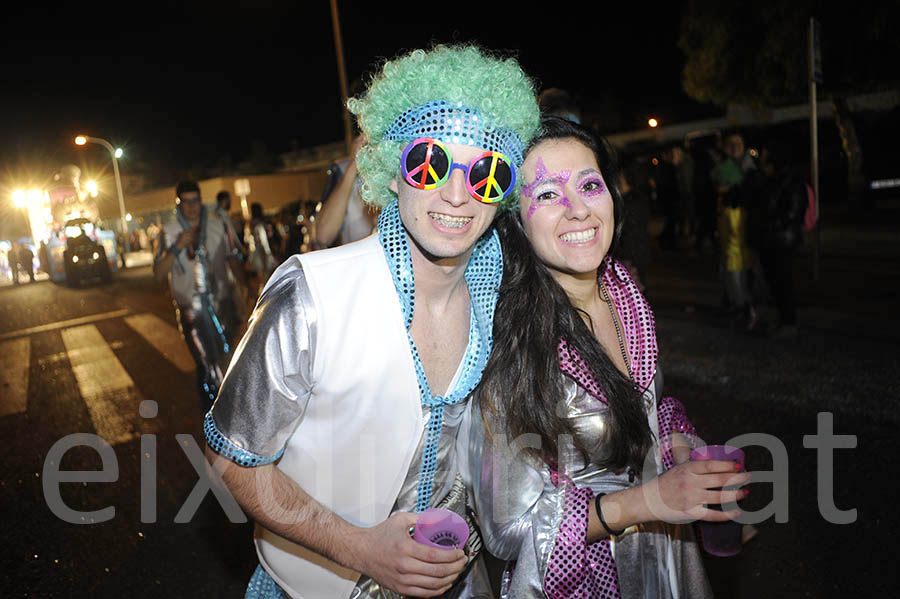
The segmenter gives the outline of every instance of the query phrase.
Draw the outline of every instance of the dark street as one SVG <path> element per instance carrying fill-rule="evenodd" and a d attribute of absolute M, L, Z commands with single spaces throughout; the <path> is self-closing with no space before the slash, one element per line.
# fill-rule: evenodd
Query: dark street
<path fill-rule="evenodd" d="M 46 281 L 0 289 L 0 344 L 4 357 L 0 386 L 0 508 L 5 539 L 0 554 L 5 597 L 240 597 L 256 564 L 249 523 L 230 523 L 210 492 L 195 514 L 179 514 L 198 478 L 190 459 L 203 444 L 192 366 L 163 287 L 154 282 L 148 265 L 117 272 L 110 284 L 74 289 Z M 897 568 L 886 563 L 899 519 L 889 504 L 891 481 L 900 471 L 893 446 L 897 424 L 900 320 L 894 309 L 900 288 L 899 212 L 890 204 L 863 220 L 836 213 L 822 215 L 819 279 L 812 279 L 812 240 L 808 240 L 797 266 L 800 334 L 791 340 L 731 329 L 720 307 L 722 297 L 713 254 L 656 250 L 645 280 L 657 320 L 666 394 L 681 399 L 703 439 L 718 444 L 745 433 L 770 434 L 786 447 L 788 473 L 787 510 L 758 524 L 759 533 L 737 557 L 705 559 L 717 598 L 890 596 L 898 582 Z M 106 482 L 59 483 L 60 498 L 70 509 L 86 512 L 113 506 L 115 514 L 105 522 L 66 523 L 49 509 L 44 484 L 46 469 L 101 471 L 101 454 L 87 446 L 74 446 L 58 464 L 49 464 L 52 446 L 72 433 L 95 433 L 113 445 L 116 468 L 106 463 Z M 839 511 L 856 509 L 856 522 L 831 525 L 819 512 L 832 498 L 816 496 L 821 464 L 815 448 L 805 446 L 804 435 L 815 435 L 819 413 L 833 414 L 834 435 L 855 435 L 856 448 L 833 450 L 833 503 Z M 743 508 L 750 513 L 772 502 L 771 483 L 754 484 Z M 747 447 L 747 470 L 772 470 L 773 456 L 761 446 Z M 141 478 L 156 481 L 155 506 L 141 504 Z M 158 415 L 139 410 L 142 401 L 157 402 Z M 763 307 L 763 323 L 772 319 L 772 307 Z"/>

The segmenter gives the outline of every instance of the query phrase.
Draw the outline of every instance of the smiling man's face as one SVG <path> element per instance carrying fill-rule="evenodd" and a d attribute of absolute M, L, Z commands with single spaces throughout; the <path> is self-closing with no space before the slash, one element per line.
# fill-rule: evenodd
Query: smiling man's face
<path fill-rule="evenodd" d="M 462 258 L 466 260 L 475 243 L 490 226 L 497 212 L 497 204 L 489 204 L 476 200 L 469 192 L 466 185 L 466 176 L 463 169 L 453 169 L 447 182 L 439 187 L 429 190 L 416 189 L 398 176 L 397 188 L 400 217 L 412 242 L 410 251 L 417 251 L 424 257 L 432 261 L 447 264 Z M 454 162 L 466 164 L 485 152 L 483 148 L 457 144 L 445 144 L 452 154 Z"/>

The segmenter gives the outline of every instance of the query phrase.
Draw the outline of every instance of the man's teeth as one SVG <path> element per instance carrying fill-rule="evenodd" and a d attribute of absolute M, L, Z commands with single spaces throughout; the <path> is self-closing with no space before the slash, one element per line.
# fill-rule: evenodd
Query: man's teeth
<path fill-rule="evenodd" d="M 592 239 L 596 236 L 597 228 L 591 228 L 584 231 L 567 233 L 559 236 L 562 241 L 570 243 L 576 243 L 588 241 Z"/>
<path fill-rule="evenodd" d="M 461 228 L 471 221 L 473 217 L 456 217 L 438 213 L 429 212 L 430 217 L 441 225 L 450 228 Z"/>

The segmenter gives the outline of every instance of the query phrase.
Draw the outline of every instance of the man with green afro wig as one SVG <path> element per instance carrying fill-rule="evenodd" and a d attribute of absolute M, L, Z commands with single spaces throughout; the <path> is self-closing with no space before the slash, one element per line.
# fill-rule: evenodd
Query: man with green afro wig
<path fill-rule="evenodd" d="M 260 562 L 247 590 L 246 597 L 360 598 L 491 596 L 482 566 L 475 556 L 481 544 L 476 530 L 464 541 L 465 527 L 427 533 L 421 512 L 440 507 L 468 520 L 465 491 L 455 445 L 469 396 L 479 383 L 492 346 L 493 315 L 503 270 L 499 240 L 491 225 L 497 213 L 514 205 L 523 151 L 540 124 L 533 83 L 514 59 L 499 57 L 474 46 L 436 46 L 385 62 L 362 97 L 348 101 L 368 142 L 356 156 L 365 201 L 382 208 L 377 233 L 355 243 L 290 257 L 269 279 L 204 426 L 208 456 L 243 509 L 256 521 L 255 543 Z"/>

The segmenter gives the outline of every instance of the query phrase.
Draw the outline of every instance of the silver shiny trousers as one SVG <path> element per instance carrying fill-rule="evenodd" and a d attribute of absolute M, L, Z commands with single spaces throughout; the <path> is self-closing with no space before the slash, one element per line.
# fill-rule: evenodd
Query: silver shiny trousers
<path fill-rule="evenodd" d="M 211 306 L 206 302 L 197 302 L 192 307 L 176 306 L 176 315 L 180 329 L 196 365 L 197 388 L 204 413 L 209 410 L 217 395 L 231 356 L 231 346 L 219 320 Z"/>

